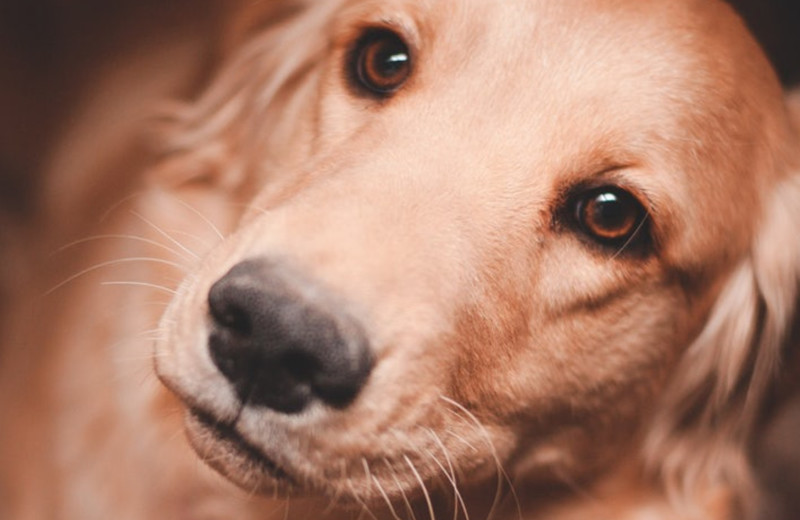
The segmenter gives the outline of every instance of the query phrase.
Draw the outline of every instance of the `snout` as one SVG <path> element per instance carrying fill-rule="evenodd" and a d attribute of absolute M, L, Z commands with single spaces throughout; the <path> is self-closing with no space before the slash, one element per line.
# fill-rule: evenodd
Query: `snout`
<path fill-rule="evenodd" d="M 207 345 L 213 362 L 233 387 L 242 405 L 261 406 L 286 414 L 296 414 L 315 403 L 343 409 L 353 401 L 367 381 L 373 366 L 373 358 L 367 337 L 361 325 L 325 289 L 280 262 L 260 258 L 246 260 L 236 265 L 210 288 L 208 299 L 211 325 Z"/>

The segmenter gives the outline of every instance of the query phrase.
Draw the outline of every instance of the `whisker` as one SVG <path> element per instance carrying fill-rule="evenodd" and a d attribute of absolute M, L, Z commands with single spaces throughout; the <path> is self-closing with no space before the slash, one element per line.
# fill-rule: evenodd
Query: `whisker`
<path fill-rule="evenodd" d="M 430 516 L 430 520 L 435 520 L 435 515 L 433 506 L 430 495 L 425 484 L 418 471 L 412 462 L 407 455 L 403 455 L 404 460 L 411 470 L 420 485 L 425 499 L 427 504 Z"/>
<path fill-rule="evenodd" d="M 147 337 L 151 335 L 159 335 L 165 333 L 166 331 L 162 326 L 158 326 L 152 328 L 143 330 L 137 333 L 135 336 L 143 337 Z"/>
<path fill-rule="evenodd" d="M 273 494 L 272 499 L 276 501 L 277 501 L 279 497 L 278 494 L 278 490 L 276 486 L 273 490 Z M 277 510 L 277 509 L 273 511 L 270 517 L 271 518 L 272 518 Z M 283 506 L 283 504 L 280 505 Z"/>
<path fill-rule="evenodd" d="M 378 489 L 383 498 L 390 510 L 392 517 L 396 520 L 402 520 L 397 513 L 389 497 L 385 490 L 376 477 L 373 475 L 370 477 Z"/>
<path fill-rule="evenodd" d="M 217 226 L 207 217 L 194 207 L 187 202 L 177 197 L 173 197 L 177 202 L 197 216 L 205 223 L 207 224 L 220 240 L 224 240 L 224 236 Z"/>
<path fill-rule="evenodd" d="M 125 363 L 132 363 L 152 360 L 157 358 L 162 359 L 166 359 L 168 356 L 165 354 L 154 354 L 144 355 L 132 356 L 116 357 L 115 360 L 116 362 Z"/>
<path fill-rule="evenodd" d="M 183 270 L 184 266 L 168 260 L 152 257 L 132 257 L 119 259 L 103 262 L 82 270 L 58 284 L 44 293 L 43 296 L 48 296 L 62 287 L 83 276 L 94 271 L 107 267 L 121 264 L 139 262 L 147 262 L 161 264 L 173 267 L 177 269 Z"/>
<path fill-rule="evenodd" d="M 640 223 L 639 223 L 634 231 L 620 248 L 608 261 L 613 261 L 621 255 L 624 251 L 633 241 L 637 236 L 639 232 L 648 220 L 649 218 L 649 214 L 645 214 Z"/>
<path fill-rule="evenodd" d="M 152 366 L 149 360 L 144 358 L 135 363 L 132 361 L 126 362 L 115 357 L 116 367 L 105 375 L 105 380 L 107 383 L 115 386 L 123 382 L 132 385 L 141 390 L 146 384 L 151 383 L 158 385 L 157 378 L 152 370 Z"/>
<path fill-rule="evenodd" d="M 159 330 L 154 331 L 147 331 L 127 337 L 121 339 L 113 343 L 109 346 L 108 350 L 113 353 L 118 350 L 122 349 L 126 346 L 138 343 L 146 342 L 148 346 L 151 346 L 153 341 L 163 338 L 164 332 Z M 156 357 L 164 354 L 157 352 L 149 352 L 146 357 Z M 119 357 L 115 357 L 115 359 L 124 359 Z M 137 360 L 139 357 L 144 358 L 144 356 L 137 356 Z"/>
<path fill-rule="evenodd" d="M 288 498 L 281 501 L 274 506 L 267 514 L 266 519 L 272 519 L 276 518 L 278 514 L 282 512 L 284 518 L 288 518 L 289 499 Z M 255 495 L 249 492 L 244 496 L 242 498 L 242 502 L 245 503 L 251 502 Z M 272 498 L 276 501 L 278 501 L 277 494 Z"/>
<path fill-rule="evenodd" d="M 131 308 L 140 311 L 146 307 L 155 307 L 159 308 L 161 312 L 167 308 L 170 302 L 166 300 L 150 300 L 141 302 L 131 303 L 124 308 Z"/>
<path fill-rule="evenodd" d="M 193 258 L 199 260 L 199 256 L 174 238 L 160 227 L 145 217 L 137 211 L 131 210 L 131 214 L 139 219 L 169 241 L 180 249 L 188 254 Z"/>
<path fill-rule="evenodd" d="M 101 223 L 106 221 L 110 216 L 113 213 L 121 206 L 127 202 L 139 197 L 143 197 L 147 192 L 144 190 L 139 190 L 124 197 L 109 207 L 102 215 L 99 220 Z"/>
<path fill-rule="evenodd" d="M 141 390 L 147 390 L 147 385 L 150 385 L 151 389 L 157 392 L 163 388 L 160 381 L 157 376 L 152 369 L 152 365 L 150 365 L 146 373 L 142 377 L 137 388 Z"/>
<path fill-rule="evenodd" d="M 449 469 L 449 475 L 439 461 L 433 456 L 433 461 L 439 465 L 445 475 L 453 486 L 454 496 L 454 520 L 456 520 L 458 516 L 458 509 L 457 504 L 460 504 L 463 510 L 466 520 L 470 520 L 468 511 L 462 495 L 458 487 L 457 479 L 452 461 L 447 449 L 439 436 L 432 429 L 425 428 L 432 437 L 434 441 L 442 451 Z"/>
<path fill-rule="evenodd" d="M 505 469 L 500 464 L 499 469 L 503 477 L 503 478 L 508 485 L 509 492 L 514 503 L 515 507 L 517 511 L 517 516 L 519 520 L 523 520 L 522 507 L 520 500 L 513 482 Z"/>
<path fill-rule="evenodd" d="M 485 427 L 477 417 L 462 404 L 444 395 L 439 395 L 441 399 L 463 413 L 470 421 L 474 423 L 478 430 L 488 446 L 494 460 L 497 471 L 497 485 L 491 507 L 486 518 L 491 518 L 499 503 L 503 488 L 503 481 L 500 472 L 500 462 L 494 444 Z"/>
<path fill-rule="evenodd" d="M 165 450 L 166 452 L 166 447 L 174 442 L 178 439 L 183 437 L 185 433 L 183 427 L 177 427 L 171 435 L 166 438 L 165 445 Z"/>
<path fill-rule="evenodd" d="M 459 508 L 459 503 L 457 497 L 458 496 L 457 489 L 455 482 L 450 476 L 442 463 L 438 459 L 433 452 L 425 448 L 421 448 L 420 452 L 429 457 L 440 470 L 447 480 L 450 482 L 454 489 L 453 508 L 453 520 L 457 520 Z"/>
<path fill-rule="evenodd" d="M 101 240 L 114 240 L 114 239 L 135 241 L 158 247 L 179 257 L 189 260 L 182 252 L 157 241 L 140 236 L 123 234 L 102 234 L 83 238 L 66 244 L 55 250 L 50 256 L 54 256 L 82 244 L 88 243 Z"/>
<path fill-rule="evenodd" d="M 142 287 L 154 289 L 162 291 L 172 295 L 176 295 L 177 291 L 171 289 L 163 286 L 151 283 L 146 282 L 132 281 L 108 281 L 104 282 L 101 282 L 101 285 L 106 286 L 127 286 Z"/>
<path fill-rule="evenodd" d="M 462 443 L 468 447 L 472 451 L 476 453 L 479 452 L 478 448 L 473 445 L 475 444 L 470 443 L 468 439 L 450 429 L 451 428 L 446 428 L 445 430 L 449 435 Z"/>
<path fill-rule="evenodd" d="M 388 459 L 384 457 L 383 460 L 385 464 L 391 473 L 392 477 L 400 492 L 408 512 L 410 513 L 412 520 L 417 520 L 414 510 L 403 487 L 397 478 L 397 474 L 395 468 L 391 464 Z"/>
<path fill-rule="evenodd" d="M 367 505 L 359 495 L 353 487 L 352 481 L 349 477 L 347 480 L 348 487 L 350 488 L 352 498 L 363 508 L 358 518 L 361 518 L 365 512 L 367 514 L 374 520 L 378 520 L 376 516 L 372 512 Z"/>
<path fill-rule="evenodd" d="M 584 487 L 579 485 L 574 479 L 570 477 L 560 468 L 555 468 L 554 474 L 556 478 L 570 489 L 576 495 L 582 498 L 587 502 L 591 504 L 592 507 L 599 511 L 603 510 L 605 507 L 602 501 Z"/>
<path fill-rule="evenodd" d="M 246 211 L 251 211 L 249 210 L 255 211 L 261 215 L 267 215 L 269 212 L 269 210 L 252 203 L 245 204 L 237 204 L 237 206 Z"/>
<path fill-rule="evenodd" d="M 184 230 L 177 229 L 173 229 L 170 233 L 174 236 L 180 236 L 189 239 L 203 247 L 204 250 L 208 250 L 212 248 L 214 244 L 210 242 L 200 235 Z"/>
<path fill-rule="evenodd" d="M 510 493 L 515 502 L 519 518 L 522 519 L 521 505 L 513 484 L 508 474 L 501 463 L 499 455 L 487 429 L 473 413 L 463 405 L 452 399 L 440 394 L 440 398 L 464 413 L 476 426 L 478 431 L 484 438 L 489 448 L 495 463 L 497 472 L 497 488 L 494 500 L 489 513 L 488 518 L 492 517 L 501 500 L 503 484 L 504 481 L 508 484 Z"/>
<path fill-rule="evenodd" d="M 250 501 L 254 499 L 257 495 L 259 487 L 257 480 L 250 488 L 246 490 L 244 494 L 244 498 L 246 501 Z M 272 511 L 272 515 L 273 514 L 280 509 L 280 505 Z"/>
<path fill-rule="evenodd" d="M 367 480 L 373 482 L 389 508 L 391 514 L 395 520 L 401 520 L 398 516 L 385 490 L 376 477 L 371 472 L 369 468 L 369 464 L 366 458 L 362 457 L 362 464 L 364 468 Z"/>
<path fill-rule="evenodd" d="M 336 486 L 333 497 L 329 500 L 327 505 L 320 514 L 320 515 L 324 517 L 328 517 L 335 508 L 337 507 L 341 497 L 344 493 L 340 486 Z M 339 460 L 340 472 L 340 477 L 343 481 L 346 480 L 347 471 L 346 468 L 346 462 L 343 458 Z"/>
<path fill-rule="evenodd" d="M 290 514 L 291 500 L 292 499 L 288 497 L 285 499 L 285 503 L 284 516 L 283 520 L 289 520 Z"/>

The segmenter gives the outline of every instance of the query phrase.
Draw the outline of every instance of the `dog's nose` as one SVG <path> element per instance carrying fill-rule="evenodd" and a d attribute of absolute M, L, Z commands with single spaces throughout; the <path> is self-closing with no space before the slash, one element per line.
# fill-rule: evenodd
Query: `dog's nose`
<path fill-rule="evenodd" d="M 356 396 L 368 378 L 373 363 L 366 336 L 359 324 L 319 288 L 278 263 L 263 259 L 251 259 L 238 264 L 212 286 L 208 298 L 212 326 L 209 338 L 210 354 L 217 367 L 232 384 L 243 403 L 263 406 L 287 414 L 299 413 L 315 400 L 337 408 L 346 407 Z"/>

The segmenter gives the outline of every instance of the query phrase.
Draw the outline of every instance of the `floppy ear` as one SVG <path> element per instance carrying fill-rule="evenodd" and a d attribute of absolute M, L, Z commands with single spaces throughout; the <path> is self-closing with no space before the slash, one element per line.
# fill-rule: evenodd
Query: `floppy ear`
<path fill-rule="evenodd" d="M 752 485 L 745 452 L 767 392 L 778 373 L 789 330 L 797 316 L 798 288 L 800 277 L 800 168 L 796 168 L 780 180 L 763 203 L 764 213 L 757 227 L 750 253 L 732 272 L 711 311 L 703 330 L 686 352 L 667 391 L 665 404 L 660 410 L 646 440 L 646 457 L 650 467 L 659 473 L 673 499 L 683 503 L 693 503 L 698 494 L 728 487 L 741 491 Z"/>
<path fill-rule="evenodd" d="M 303 101 L 313 95 L 315 66 L 327 50 L 326 27 L 337 1 L 317 2 L 310 0 L 288 0 L 284 2 L 253 2 L 232 24 L 225 38 L 225 66 L 215 75 L 215 80 L 197 101 L 164 108 L 157 138 L 162 144 L 164 159 L 160 167 L 155 168 L 149 179 L 157 184 L 173 187 L 188 183 L 200 183 L 230 192 L 249 188 L 257 169 L 270 169 L 265 162 L 275 157 L 284 157 L 309 144 L 310 136 L 302 133 L 300 111 L 309 109 L 311 104 Z"/>

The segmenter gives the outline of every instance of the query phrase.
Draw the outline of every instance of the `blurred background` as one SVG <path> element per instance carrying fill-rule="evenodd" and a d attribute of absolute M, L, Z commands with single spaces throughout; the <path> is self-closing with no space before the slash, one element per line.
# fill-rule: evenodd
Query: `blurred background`
<path fill-rule="evenodd" d="M 180 34 L 208 35 L 208 49 L 197 48 L 197 64 L 210 63 L 221 14 L 226 5 L 236 1 L 215 0 L 0 0 L 0 205 L 5 212 L 23 213 L 30 208 L 42 160 L 60 128 L 65 126 L 88 84 L 105 69 L 124 60 L 142 46 L 156 47 Z"/>

